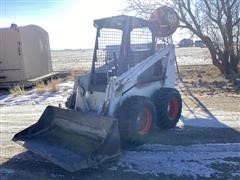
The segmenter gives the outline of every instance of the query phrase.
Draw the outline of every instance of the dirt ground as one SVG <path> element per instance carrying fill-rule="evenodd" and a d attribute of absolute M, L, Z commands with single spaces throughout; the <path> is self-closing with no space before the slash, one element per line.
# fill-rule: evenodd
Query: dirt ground
<path fill-rule="evenodd" d="M 215 108 L 220 110 L 235 111 L 240 111 L 240 87 L 233 84 L 230 80 L 226 80 L 220 73 L 218 69 L 212 65 L 199 65 L 195 66 L 179 66 L 180 78 L 178 75 L 178 82 L 182 82 L 184 85 L 178 87 L 182 92 L 182 96 L 187 96 L 191 94 L 198 98 L 202 103 L 211 108 Z"/>
<path fill-rule="evenodd" d="M 210 65 L 187 66 L 179 66 L 180 76 L 175 84 L 181 93 L 183 101 L 183 110 L 182 121 L 176 128 L 168 130 L 155 129 L 146 146 L 156 145 L 156 147 L 129 147 L 123 150 L 123 154 L 119 161 L 111 164 L 106 164 L 97 168 L 84 170 L 74 173 L 70 173 L 35 155 L 10 140 L 14 134 L 34 123 L 39 117 L 47 104 L 30 104 L 6 106 L 0 104 L 0 143 L 1 147 L 0 160 L 0 180 L 19 179 L 25 180 L 28 179 L 75 179 L 126 179 L 240 179 L 240 124 L 238 124 L 240 116 L 240 94 L 239 88 L 234 86 L 222 77 L 216 68 Z M 128 166 L 129 161 L 136 153 L 138 159 L 144 158 L 139 163 L 142 164 L 146 163 L 145 169 L 141 171 L 140 166 L 137 162 Z M 208 122 L 209 119 L 215 119 L 220 126 L 201 126 L 201 122 Z M 194 121 L 198 121 L 196 126 L 187 121 L 191 115 Z M 163 158 L 154 164 L 150 157 Z M 146 154 L 152 152 L 153 156 Z M 198 118 L 206 116 L 206 119 Z M 184 57 L 187 53 L 182 53 Z M 223 121 L 219 121 L 222 117 Z M 151 167 L 150 171 L 147 167 Z"/>

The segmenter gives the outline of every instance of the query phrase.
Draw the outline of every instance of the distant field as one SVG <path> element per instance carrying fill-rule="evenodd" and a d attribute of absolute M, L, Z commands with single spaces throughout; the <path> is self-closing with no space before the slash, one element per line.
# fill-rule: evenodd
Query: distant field
<path fill-rule="evenodd" d="M 59 51 L 53 51 L 51 52 L 53 68 L 54 71 L 72 71 L 81 70 L 86 71 L 90 69 L 91 65 L 92 58 L 93 54 L 92 50 L 79 50 L 75 51 L 67 50 L 63 50 Z"/>
<path fill-rule="evenodd" d="M 79 50 L 75 51 L 67 50 L 64 50 L 60 51 L 51 51 L 53 67 L 54 71 L 73 71 L 80 70 L 87 71 L 89 70 L 91 66 L 92 54 L 93 54 L 92 50 Z M 176 52 L 177 60 L 179 65 L 196 65 L 211 64 L 210 54 L 209 53 L 208 49 L 204 48 L 197 48 L 194 47 L 190 48 L 176 48 Z"/>
<path fill-rule="evenodd" d="M 211 61 L 211 59 L 209 51 L 207 48 L 203 48 L 192 47 L 188 48 L 176 48 L 176 52 L 177 60 L 179 65 L 197 65 L 212 64 Z"/>

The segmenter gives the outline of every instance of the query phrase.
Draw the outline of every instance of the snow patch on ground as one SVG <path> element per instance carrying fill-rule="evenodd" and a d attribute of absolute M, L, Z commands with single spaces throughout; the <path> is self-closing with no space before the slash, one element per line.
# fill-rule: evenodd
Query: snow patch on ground
<path fill-rule="evenodd" d="M 201 127 L 220 128 L 230 128 L 228 127 L 235 128 L 240 128 L 240 112 L 218 111 L 220 110 L 213 109 L 209 109 L 211 112 L 211 114 L 208 113 L 200 109 L 194 109 L 194 111 L 192 110 L 184 110 L 181 117 L 178 125 L 181 126 L 186 126 Z"/>
<path fill-rule="evenodd" d="M 37 93 L 36 89 L 33 89 L 29 91 L 27 91 L 25 95 L 19 96 L 14 96 L 10 94 L 8 95 L 1 95 L 0 98 L 0 106 L 3 105 L 7 106 L 18 105 L 33 104 L 31 105 L 40 104 L 55 104 L 64 103 L 69 95 L 71 94 L 73 86 L 73 81 L 69 81 L 69 82 L 62 83 L 57 85 L 57 86 L 59 89 L 59 91 L 55 92 L 49 92 L 41 93 Z"/>
<path fill-rule="evenodd" d="M 186 146 L 177 146 L 154 144 L 148 144 L 141 146 L 133 151 L 124 151 L 117 165 L 109 169 L 114 170 L 121 170 L 125 172 L 130 172 L 140 174 L 148 174 L 158 176 L 161 174 L 169 175 L 186 176 L 190 176 L 196 179 L 198 176 L 205 177 L 211 177 L 211 175 L 217 173 L 222 173 L 212 167 L 213 164 L 217 164 L 224 163 L 229 165 L 234 166 L 240 165 L 240 162 L 234 161 L 225 160 L 225 158 L 230 157 L 235 158 L 240 156 L 240 146 L 239 142 L 234 144 L 206 144 Z M 240 170 L 237 171 L 232 173 L 237 176 L 240 172 Z"/>
<path fill-rule="evenodd" d="M 200 127 L 223 128 L 240 128 L 240 112 L 235 112 L 221 111 L 214 109 L 209 109 L 210 112 L 207 112 L 200 107 L 202 106 L 192 107 L 184 108 L 178 126 L 187 126 Z M 41 94 L 36 92 L 36 88 L 29 91 L 27 91 L 25 95 L 15 97 L 11 94 L 7 95 L 0 95 L 0 106 L 27 105 L 53 105 L 64 104 L 72 91 L 74 81 L 69 81 L 58 84 L 59 91 L 55 92 L 46 92 Z"/>

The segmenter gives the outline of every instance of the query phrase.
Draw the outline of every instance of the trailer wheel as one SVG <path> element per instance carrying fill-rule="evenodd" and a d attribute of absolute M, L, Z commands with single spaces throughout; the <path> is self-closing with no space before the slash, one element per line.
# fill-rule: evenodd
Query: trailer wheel
<path fill-rule="evenodd" d="M 153 126 L 154 126 L 156 114 L 155 112 L 155 108 L 153 102 L 148 98 L 140 96 L 134 96 L 125 100 L 117 112 L 116 116 L 119 122 L 119 128 L 121 137 L 125 143 L 126 142 L 133 144 L 140 144 L 144 143 L 146 138 L 151 134 Z"/>
<path fill-rule="evenodd" d="M 76 98 L 76 92 L 73 93 L 68 97 L 66 103 L 65 101 L 65 106 L 70 109 L 74 109 L 75 108 Z"/>
<path fill-rule="evenodd" d="M 156 108 L 157 118 L 157 124 L 160 128 L 167 129 L 175 127 L 181 115 L 182 109 L 182 101 L 180 93 L 175 89 L 171 88 L 162 88 L 154 93 L 153 96 L 153 100 Z"/>

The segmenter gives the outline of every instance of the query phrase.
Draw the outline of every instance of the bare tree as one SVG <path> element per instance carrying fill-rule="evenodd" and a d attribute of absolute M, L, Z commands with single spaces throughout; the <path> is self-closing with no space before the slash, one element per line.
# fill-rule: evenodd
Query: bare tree
<path fill-rule="evenodd" d="M 238 65 L 240 62 L 240 0 L 168 0 L 128 0 L 128 7 L 125 8 L 124 12 L 135 12 L 139 16 L 147 16 L 151 14 L 156 7 L 163 5 L 167 5 L 172 7 L 178 12 L 181 22 L 180 27 L 188 29 L 201 39 L 206 45 L 210 52 L 212 59 L 212 63 L 219 68 L 220 71 L 227 77 L 236 77 L 239 73 Z"/>

